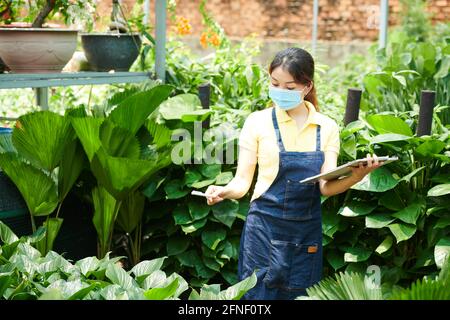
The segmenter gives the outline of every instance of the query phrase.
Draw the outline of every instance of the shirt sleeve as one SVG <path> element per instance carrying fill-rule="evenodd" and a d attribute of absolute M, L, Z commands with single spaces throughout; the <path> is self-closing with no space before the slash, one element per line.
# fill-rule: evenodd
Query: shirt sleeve
<path fill-rule="evenodd" d="M 333 121 L 332 125 L 330 126 L 330 130 L 327 141 L 325 146 L 324 151 L 331 151 L 336 152 L 338 155 L 340 151 L 340 136 L 339 127 L 336 122 Z"/>
<path fill-rule="evenodd" d="M 251 113 L 247 118 L 244 123 L 243 127 L 241 130 L 239 138 L 239 146 L 247 149 L 251 151 L 257 152 L 258 148 L 258 137 L 257 133 L 258 123 L 256 123 L 255 118 L 255 114 Z"/>

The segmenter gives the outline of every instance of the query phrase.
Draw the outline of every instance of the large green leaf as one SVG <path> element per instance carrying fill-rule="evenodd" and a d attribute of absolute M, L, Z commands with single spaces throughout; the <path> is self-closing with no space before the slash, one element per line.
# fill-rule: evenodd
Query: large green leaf
<path fill-rule="evenodd" d="M 378 254 L 382 254 L 386 252 L 392 247 L 393 243 L 393 237 L 391 236 L 387 236 L 383 241 L 375 250 Z"/>
<path fill-rule="evenodd" d="M 181 116 L 181 120 L 184 122 L 194 122 L 198 121 L 200 122 L 205 120 L 214 113 L 210 110 L 206 109 L 198 109 L 200 110 L 196 110 L 186 113 L 185 113 Z"/>
<path fill-rule="evenodd" d="M 429 140 L 427 141 L 426 141 L 420 145 L 415 149 L 415 153 L 420 155 L 424 157 L 428 157 L 433 155 L 434 154 L 438 154 L 446 147 L 446 143 L 442 141 L 438 140 Z"/>
<path fill-rule="evenodd" d="M 170 180 L 167 184 L 164 185 L 164 189 L 167 195 L 168 200 L 169 199 L 176 199 L 181 198 L 187 195 L 190 191 L 189 189 L 184 188 L 184 186 L 181 180 L 175 179 L 174 180 Z"/>
<path fill-rule="evenodd" d="M 110 279 L 113 284 L 116 284 L 122 287 L 123 289 L 128 290 L 138 287 L 138 286 L 134 279 L 122 268 L 115 264 L 109 264 L 106 270 L 106 276 Z"/>
<path fill-rule="evenodd" d="M 211 208 L 206 203 L 202 198 L 203 201 L 195 200 L 190 200 L 188 204 L 189 212 L 193 220 L 198 220 L 202 219 L 206 217 L 210 211 Z"/>
<path fill-rule="evenodd" d="M 220 295 L 221 298 L 227 300 L 240 300 L 245 293 L 246 293 L 256 285 L 257 281 L 256 273 L 253 273 L 252 275 L 232 286 L 228 288 L 223 292 Z"/>
<path fill-rule="evenodd" d="M 120 207 L 120 203 L 104 188 L 100 186 L 93 189 L 92 193 L 92 197 L 94 206 L 94 210 L 93 221 L 95 227 L 98 235 L 100 245 L 102 249 L 101 252 L 102 255 L 106 253 L 109 249 L 110 241 L 118 211 Z"/>
<path fill-rule="evenodd" d="M 397 241 L 397 243 L 407 240 L 412 237 L 415 233 L 417 229 L 416 226 L 412 225 L 408 225 L 403 223 L 397 223 L 393 224 L 387 225 L 395 237 Z"/>
<path fill-rule="evenodd" d="M 344 256 L 343 253 L 336 249 L 328 252 L 325 257 L 327 261 L 328 261 L 335 271 L 341 268 L 346 264 L 344 260 Z"/>
<path fill-rule="evenodd" d="M 355 217 L 369 214 L 370 213 L 377 207 L 377 204 L 372 202 L 367 202 L 355 200 L 352 200 L 348 205 L 344 206 L 339 209 L 338 214 L 348 217 Z"/>
<path fill-rule="evenodd" d="M 81 145 L 79 144 L 78 140 L 73 140 L 66 145 L 63 157 L 60 164 L 58 174 L 58 191 L 59 201 L 62 202 L 69 192 L 78 178 L 84 166 L 85 160 L 84 152 Z"/>
<path fill-rule="evenodd" d="M 433 188 L 429 189 L 427 195 L 431 197 L 435 197 L 445 195 L 450 193 L 450 183 L 445 183 L 447 184 L 442 184 L 434 186 Z"/>
<path fill-rule="evenodd" d="M 108 118 L 121 127 L 130 131 L 133 135 L 137 133 L 138 129 L 143 126 L 145 122 L 150 115 L 162 102 L 168 98 L 172 90 L 172 87 L 168 85 L 159 85 L 147 91 L 137 93 L 132 95 L 121 102 L 110 114 Z"/>
<path fill-rule="evenodd" d="M 360 262 L 365 261 L 371 256 L 372 250 L 367 249 L 363 247 L 357 246 L 359 247 L 350 247 L 345 250 L 344 259 L 345 262 Z"/>
<path fill-rule="evenodd" d="M 37 247 L 43 256 L 44 255 L 46 254 L 53 249 L 53 245 L 56 238 L 63 222 L 63 219 L 59 218 L 48 218 L 43 224 L 46 230 L 46 234 L 44 238 L 38 242 L 36 243 Z"/>
<path fill-rule="evenodd" d="M 399 180 L 394 177 L 390 170 L 384 167 L 380 167 L 367 175 L 358 183 L 350 188 L 363 191 L 382 192 L 392 189 L 398 184 Z"/>
<path fill-rule="evenodd" d="M 168 286 L 161 288 L 154 288 L 150 289 L 143 293 L 147 300 L 164 300 L 169 298 L 173 296 L 176 292 L 179 284 L 179 280 L 178 279 L 174 279 Z"/>
<path fill-rule="evenodd" d="M 164 119 L 169 120 L 180 120 L 184 114 L 189 114 L 196 110 L 201 109 L 201 104 L 200 100 L 198 96 L 193 94 L 181 94 L 174 97 L 170 98 L 162 103 L 159 108 L 159 111 Z"/>
<path fill-rule="evenodd" d="M 97 151 L 101 146 L 100 133 L 100 127 L 104 120 L 100 118 L 85 117 L 83 118 L 72 118 L 71 121 L 73 127 L 76 133 L 82 144 L 87 156 L 90 162 Z"/>
<path fill-rule="evenodd" d="M 160 270 L 163 264 L 166 257 L 161 257 L 156 259 L 143 261 L 134 266 L 130 272 L 134 274 L 137 281 L 139 282 L 143 281 L 146 277 Z"/>
<path fill-rule="evenodd" d="M 183 225 L 188 224 L 193 222 L 193 220 L 189 213 L 189 211 L 187 207 L 185 206 L 178 206 L 173 210 L 173 214 L 174 220 L 176 225 Z"/>
<path fill-rule="evenodd" d="M 410 136 L 403 135 L 399 134 L 389 133 L 387 134 L 381 134 L 374 137 L 370 138 L 370 144 L 383 143 L 401 141 L 406 141 L 412 139 L 412 137 Z"/>
<path fill-rule="evenodd" d="M 380 134 L 392 133 L 407 136 L 412 136 L 413 133 L 410 127 L 401 119 L 395 116 L 391 115 L 379 115 L 376 114 L 372 115 L 368 115 L 365 120 Z"/>
<path fill-rule="evenodd" d="M 148 131 L 152 137 L 152 140 L 153 144 L 156 144 L 157 148 L 161 148 L 170 144 L 171 142 L 172 135 L 172 131 L 164 125 L 156 123 L 155 121 L 148 121 L 146 126 Z"/>
<path fill-rule="evenodd" d="M 145 198 L 140 191 L 134 191 L 129 194 L 122 203 L 117 218 L 117 224 L 124 232 L 129 233 L 133 232 L 134 230 L 139 224 L 141 222 L 144 210 Z"/>
<path fill-rule="evenodd" d="M 13 143 L 19 154 L 25 157 L 31 162 L 37 166 L 50 172 L 57 167 L 63 156 L 63 152 L 66 144 L 72 140 L 74 134 L 68 119 L 55 113 L 48 111 L 40 111 L 27 114 L 20 117 L 18 121 L 21 124 L 15 128 L 13 132 L 12 139 Z"/>
<path fill-rule="evenodd" d="M 220 242 L 224 240 L 226 237 L 226 230 L 224 229 L 215 229 L 213 230 L 204 230 L 201 237 L 204 244 L 212 250 L 215 250 Z"/>
<path fill-rule="evenodd" d="M 123 200 L 129 193 L 135 190 L 146 181 L 157 171 L 170 164 L 170 158 L 157 159 L 152 161 L 136 159 L 113 157 L 106 154 L 103 149 L 100 148 L 95 154 L 92 160 L 91 167 L 93 173 L 100 185 L 101 185 L 117 199 Z"/>
<path fill-rule="evenodd" d="M 212 207 L 213 214 L 215 218 L 224 224 L 231 228 L 238 214 L 239 208 L 239 204 L 237 201 L 231 200 L 225 200 L 221 202 L 220 202 L 213 206 Z"/>
<path fill-rule="evenodd" d="M 167 254 L 170 256 L 176 255 L 180 254 L 188 249 L 191 243 L 189 238 L 184 237 L 180 236 L 172 236 L 171 238 L 170 236 L 166 246 Z"/>
<path fill-rule="evenodd" d="M 58 204 L 58 200 L 55 182 L 47 174 L 31 165 L 21 161 L 16 154 L 8 153 L 0 154 L 0 166 L 17 187 L 22 195 L 30 212 L 36 216 L 43 216 L 51 214 L 55 209 Z"/>
<path fill-rule="evenodd" d="M 127 158 L 138 159 L 140 156 L 141 151 L 139 142 L 135 136 L 126 129 L 119 127 L 109 120 L 105 120 L 102 124 L 100 128 L 100 138 L 103 147 L 108 155 L 116 157 L 123 157 Z"/>
<path fill-rule="evenodd" d="M 370 215 L 365 217 L 365 224 L 366 228 L 373 228 L 378 229 L 383 228 L 389 225 L 389 224 L 395 220 L 396 219 L 392 218 L 390 214 L 372 214 Z"/>
<path fill-rule="evenodd" d="M 404 222 L 415 225 L 418 218 L 423 211 L 424 211 L 425 205 L 424 203 L 418 201 L 414 203 L 399 211 L 392 215 L 392 216 L 397 218 L 403 221 Z"/>
<path fill-rule="evenodd" d="M 196 231 L 204 227 L 207 221 L 207 220 L 205 217 L 204 219 L 198 220 L 192 223 L 191 223 L 184 225 L 181 226 L 182 229 L 185 234 L 191 233 Z"/>

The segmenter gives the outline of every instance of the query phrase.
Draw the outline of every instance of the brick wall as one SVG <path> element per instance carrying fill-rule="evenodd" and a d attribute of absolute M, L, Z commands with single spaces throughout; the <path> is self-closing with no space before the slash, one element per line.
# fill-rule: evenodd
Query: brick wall
<path fill-rule="evenodd" d="M 244 37 L 253 33 L 268 38 L 304 40 L 310 39 L 312 30 L 313 0 L 208 0 L 207 8 L 211 14 L 222 26 L 228 35 L 234 37 Z M 319 0 L 318 36 L 320 40 L 335 41 L 344 41 L 361 40 L 372 41 L 378 39 L 378 20 L 379 0 Z M 203 28 L 199 11 L 199 0 L 177 0 L 177 7 L 176 14 L 188 18 L 192 26 L 193 35 L 198 35 L 202 32 Z M 428 0 L 427 9 L 432 15 L 433 22 L 442 22 L 450 20 L 450 0 Z M 389 25 L 395 25 L 399 23 L 399 15 L 401 8 L 399 0 L 389 0 Z M 131 7 L 136 0 L 123 0 L 125 7 Z M 100 0 L 100 11 L 107 10 L 109 5 Z M 151 12 L 153 12 L 155 0 L 151 0 Z M 151 20 L 153 24 L 153 14 Z"/>

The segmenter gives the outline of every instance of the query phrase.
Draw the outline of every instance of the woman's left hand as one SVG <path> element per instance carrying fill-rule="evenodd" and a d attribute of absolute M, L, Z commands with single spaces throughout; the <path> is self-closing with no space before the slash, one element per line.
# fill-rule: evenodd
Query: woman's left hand
<path fill-rule="evenodd" d="M 378 158 L 374 153 L 372 158 L 371 154 L 367 154 L 367 165 L 363 165 L 361 162 L 358 167 L 351 167 L 352 173 L 352 177 L 357 180 L 360 181 L 368 174 L 381 166 L 383 162 L 382 161 L 378 162 Z"/>

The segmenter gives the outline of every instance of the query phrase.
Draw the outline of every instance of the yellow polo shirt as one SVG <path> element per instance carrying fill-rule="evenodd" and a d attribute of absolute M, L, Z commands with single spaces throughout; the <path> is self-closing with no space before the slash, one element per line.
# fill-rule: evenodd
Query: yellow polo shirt
<path fill-rule="evenodd" d="M 240 133 L 239 142 L 239 146 L 257 153 L 258 169 L 258 176 L 253 195 L 251 201 L 257 198 L 268 189 L 275 179 L 279 168 L 279 149 L 277 144 L 275 132 L 272 121 L 272 112 L 273 106 L 269 108 L 251 113 L 246 120 Z M 321 113 L 316 111 L 314 106 L 310 102 L 304 101 L 309 111 L 305 125 L 299 130 L 294 119 L 289 116 L 287 112 L 276 106 L 276 114 L 283 143 L 286 151 L 296 151 L 300 152 L 316 150 L 316 131 L 317 125 L 321 125 L 321 150 L 325 152 L 328 151 L 339 153 L 340 148 L 339 127 L 335 121 Z"/>

